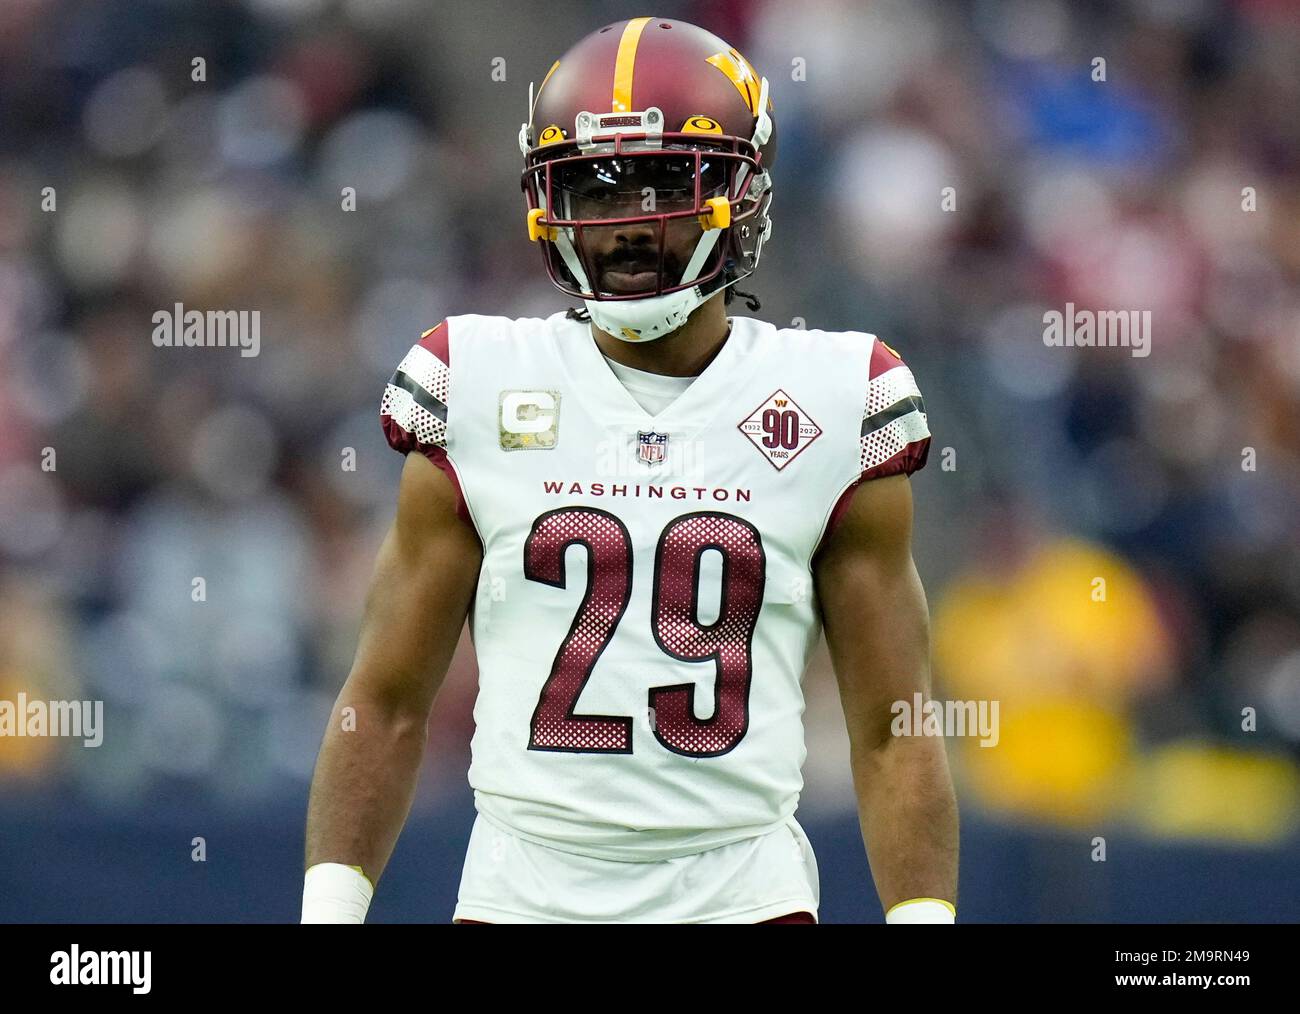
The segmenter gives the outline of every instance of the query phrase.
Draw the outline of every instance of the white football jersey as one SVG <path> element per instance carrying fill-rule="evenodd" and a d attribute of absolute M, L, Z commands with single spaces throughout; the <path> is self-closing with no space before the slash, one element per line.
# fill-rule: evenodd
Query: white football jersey
<path fill-rule="evenodd" d="M 643 410 L 607 366 L 589 326 L 559 313 L 543 319 L 455 315 L 427 333 L 403 360 L 386 389 L 380 415 L 392 447 L 423 452 L 451 476 L 485 551 L 470 623 L 480 673 L 469 779 L 480 815 L 517 836 L 564 851 L 605 859 L 654 860 L 692 854 L 772 831 L 794 814 L 802 786 L 804 745 L 802 676 L 821 631 L 811 561 L 847 491 L 862 480 L 922 468 L 930 445 L 926 414 L 912 374 L 893 350 L 867 333 L 785 329 L 748 317 L 732 316 L 730 336 L 699 378 L 657 416 Z"/>

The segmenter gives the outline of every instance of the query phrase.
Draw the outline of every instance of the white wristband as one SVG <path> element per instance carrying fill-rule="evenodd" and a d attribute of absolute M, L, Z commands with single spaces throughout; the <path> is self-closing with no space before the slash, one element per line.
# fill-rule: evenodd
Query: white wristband
<path fill-rule="evenodd" d="M 364 922 L 373 894 L 373 886 L 358 867 L 335 863 L 322 863 L 311 866 L 305 873 L 301 924 L 360 924 Z"/>
<path fill-rule="evenodd" d="M 887 924 L 955 924 L 955 908 L 950 902 L 931 898 L 918 898 L 901 902 L 891 907 L 884 917 Z"/>

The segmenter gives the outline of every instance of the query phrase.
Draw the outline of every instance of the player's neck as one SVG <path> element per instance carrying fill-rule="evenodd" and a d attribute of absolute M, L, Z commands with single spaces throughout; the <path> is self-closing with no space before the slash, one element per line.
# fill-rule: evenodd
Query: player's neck
<path fill-rule="evenodd" d="M 642 344 L 632 343 L 616 338 L 592 324 L 593 337 L 602 353 L 619 364 L 643 371 L 671 376 L 692 377 L 701 374 L 726 341 L 730 328 L 723 299 L 714 297 L 697 308 L 682 327 L 660 338 Z"/>

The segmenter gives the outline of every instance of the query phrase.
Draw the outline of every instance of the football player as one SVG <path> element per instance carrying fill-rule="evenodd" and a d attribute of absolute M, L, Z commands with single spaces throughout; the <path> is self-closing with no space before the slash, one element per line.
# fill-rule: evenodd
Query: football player
<path fill-rule="evenodd" d="M 469 777 L 476 806 L 454 922 L 815 922 L 820 898 L 815 858 L 796 816 L 805 756 L 801 675 L 824 628 L 850 732 L 852 773 L 871 871 L 889 922 L 950 922 L 955 918 L 957 814 L 942 738 L 891 736 L 892 703 L 929 692 L 927 606 L 910 550 L 912 503 L 908 474 L 925 465 L 930 439 L 921 393 L 897 352 L 869 333 L 789 329 L 727 311 L 736 283 L 754 272 L 770 232 L 777 131 L 767 79 L 717 36 L 682 21 L 640 17 L 594 31 L 553 64 L 535 94 L 519 136 L 528 228 L 555 286 L 585 306 L 538 319 L 453 315 L 426 332 L 400 363 L 381 400 L 386 439 L 406 457 L 395 520 L 379 554 L 356 660 L 323 743 L 310 800 L 303 921 L 361 922 L 408 811 L 425 743 L 427 717 L 467 617 L 480 671 Z M 343 708 L 356 709 L 353 732 L 338 721 Z"/>

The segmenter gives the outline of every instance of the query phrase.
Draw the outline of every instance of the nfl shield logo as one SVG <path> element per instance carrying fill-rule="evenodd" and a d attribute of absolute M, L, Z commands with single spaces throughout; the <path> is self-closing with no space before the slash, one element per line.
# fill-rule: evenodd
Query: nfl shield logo
<path fill-rule="evenodd" d="M 638 431 L 638 460 L 651 465 L 661 464 L 665 459 L 669 435 L 653 432 Z"/>

